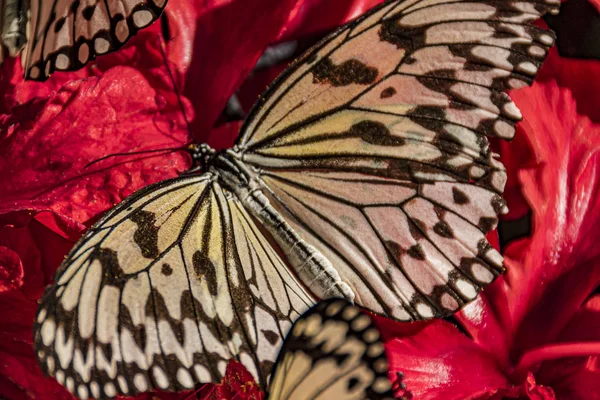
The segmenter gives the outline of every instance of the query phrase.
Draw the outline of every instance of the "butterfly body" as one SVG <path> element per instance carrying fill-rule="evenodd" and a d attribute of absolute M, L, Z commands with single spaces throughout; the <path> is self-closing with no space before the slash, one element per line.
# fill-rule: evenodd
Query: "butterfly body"
<path fill-rule="evenodd" d="M 348 285 L 341 281 L 339 275 L 328 259 L 312 246 L 306 243 L 270 204 L 268 199 L 263 192 L 265 186 L 260 177 L 260 171 L 246 165 L 242 160 L 244 154 L 232 148 L 216 155 L 208 169 L 218 176 L 224 187 L 233 192 L 245 207 L 253 216 L 259 220 L 281 248 L 290 264 L 300 279 L 309 290 L 320 298 L 341 297 L 353 302 L 354 294 Z"/>

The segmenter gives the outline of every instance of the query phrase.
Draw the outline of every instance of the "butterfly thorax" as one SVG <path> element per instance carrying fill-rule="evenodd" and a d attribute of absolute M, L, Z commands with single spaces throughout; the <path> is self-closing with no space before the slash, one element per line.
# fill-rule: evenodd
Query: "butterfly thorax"
<path fill-rule="evenodd" d="M 224 186 L 232 192 L 238 192 L 243 188 L 257 187 L 257 174 L 251 171 L 241 160 L 241 154 L 235 149 L 226 149 L 221 151 L 217 151 L 204 143 L 199 145 L 193 144 L 188 147 L 191 155 L 198 168 L 205 172 L 210 172 L 216 175 Z"/>
<path fill-rule="evenodd" d="M 207 166 L 207 170 L 215 175 L 222 186 L 231 192 L 235 194 L 238 199 L 258 217 L 260 213 L 265 213 L 268 209 L 270 213 L 276 213 L 269 205 L 269 202 L 263 194 L 264 187 L 257 171 L 243 162 L 240 153 L 233 149 L 228 149 L 217 153 Z M 277 218 L 280 218 L 277 212 Z"/>

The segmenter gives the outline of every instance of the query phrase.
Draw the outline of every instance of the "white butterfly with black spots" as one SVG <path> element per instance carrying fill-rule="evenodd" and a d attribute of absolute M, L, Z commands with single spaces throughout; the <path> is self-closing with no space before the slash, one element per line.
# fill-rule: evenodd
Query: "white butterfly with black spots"
<path fill-rule="evenodd" d="M 475 298 L 478 292 L 502 272 L 502 256 L 490 246 L 484 235 L 496 226 L 498 214 L 507 210 L 501 195 L 506 179 L 506 170 L 489 148 L 487 136 L 511 138 L 521 114 L 504 91 L 530 84 L 554 40 L 553 33 L 529 24 L 546 12 L 558 13 L 559 0 L 405 0 L 386 2 L 332 34 L 289 67 L 268 90 L 248 118 L 234 148 L 217 153 L 205 145 L 195 146 L 195 155 L 204 172 L 195 172 L 142 189 L 121 203 L 91 228 L 67 257 L 41 301 L 35 331 L 35 343 L 42 368 L 81 398 L 133 394 L 153 389 L 184 390 L 206 382 L 220 382 L 229 359 L 240 360 L 265 389 L 283 338 L 294 320 L 319 298 L 342 297 L 378 314 L 406 322 L 450 315 Z"/>
<path fill-rule="evenodd" d="M 119 49 L 139 30 L 151 24 L 160 16 L 168 0 L 0 0 L 0 27 L 3 45 L 7 48 L 10 55 L 15 57 L 20 51 L 26 79 L 45 80 L 54 72 L 79 69 L 97 56 Z M 0 45 L 0 62 L 4 51 Z"/>

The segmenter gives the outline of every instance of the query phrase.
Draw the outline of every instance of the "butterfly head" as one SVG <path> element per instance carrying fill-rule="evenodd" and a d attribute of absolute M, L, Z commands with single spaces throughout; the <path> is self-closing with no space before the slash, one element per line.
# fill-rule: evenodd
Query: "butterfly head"
<path fill-rule="evenodd" d="M 192 144 L 188 146 L 188 150 L 194 162 L 195 163 L 204 170 L 207 170 L 212 161 L 216 156 L 217 152 L 205 143 L 200 144 Z"/>

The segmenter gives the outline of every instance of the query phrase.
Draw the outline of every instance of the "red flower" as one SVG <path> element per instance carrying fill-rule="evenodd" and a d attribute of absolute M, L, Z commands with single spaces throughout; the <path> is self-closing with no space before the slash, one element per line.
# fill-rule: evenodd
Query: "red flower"
<path fill-rule="evenodd" d="M 600 283 L 600 249 L 597 245 L 597 233 L 600 211 L 600 126 L 578 112 L 584 98 L 574 96 L 570 88 L 558 86 L 564 77 L 559 71 L 572 70 L 575 62 L 563 59 L 553 51 L 539 80 L 531 87 L 512 92 L 511 96 L 522 111 L 524 119 L 510 148 L 530 156 L 507 165 L 514 170 L 533 214 L 533 231 L 531 237 L 510 244 L 505 252 L 507 271 L 503 278 L 486 289 L 480 297 L 456 316 L 457 326 L 443 320 L 409 327 L 380 320 L 390 339 L 387 345 L 393 371 L 403 371 L 408 391 L 419 399 L 475 399 L 498 398 L 547 399 L 600 399 L 600 296 L 593 293 Z M 578 69 L 578 79 L 582 82 L 592 78 L 584 69 Z M 599 107 L 598 97 L 585 99 Z M 574 94 L 582 87 L 572 84 Z M 517 146 L 528 146 L 525 152 Z"/>

